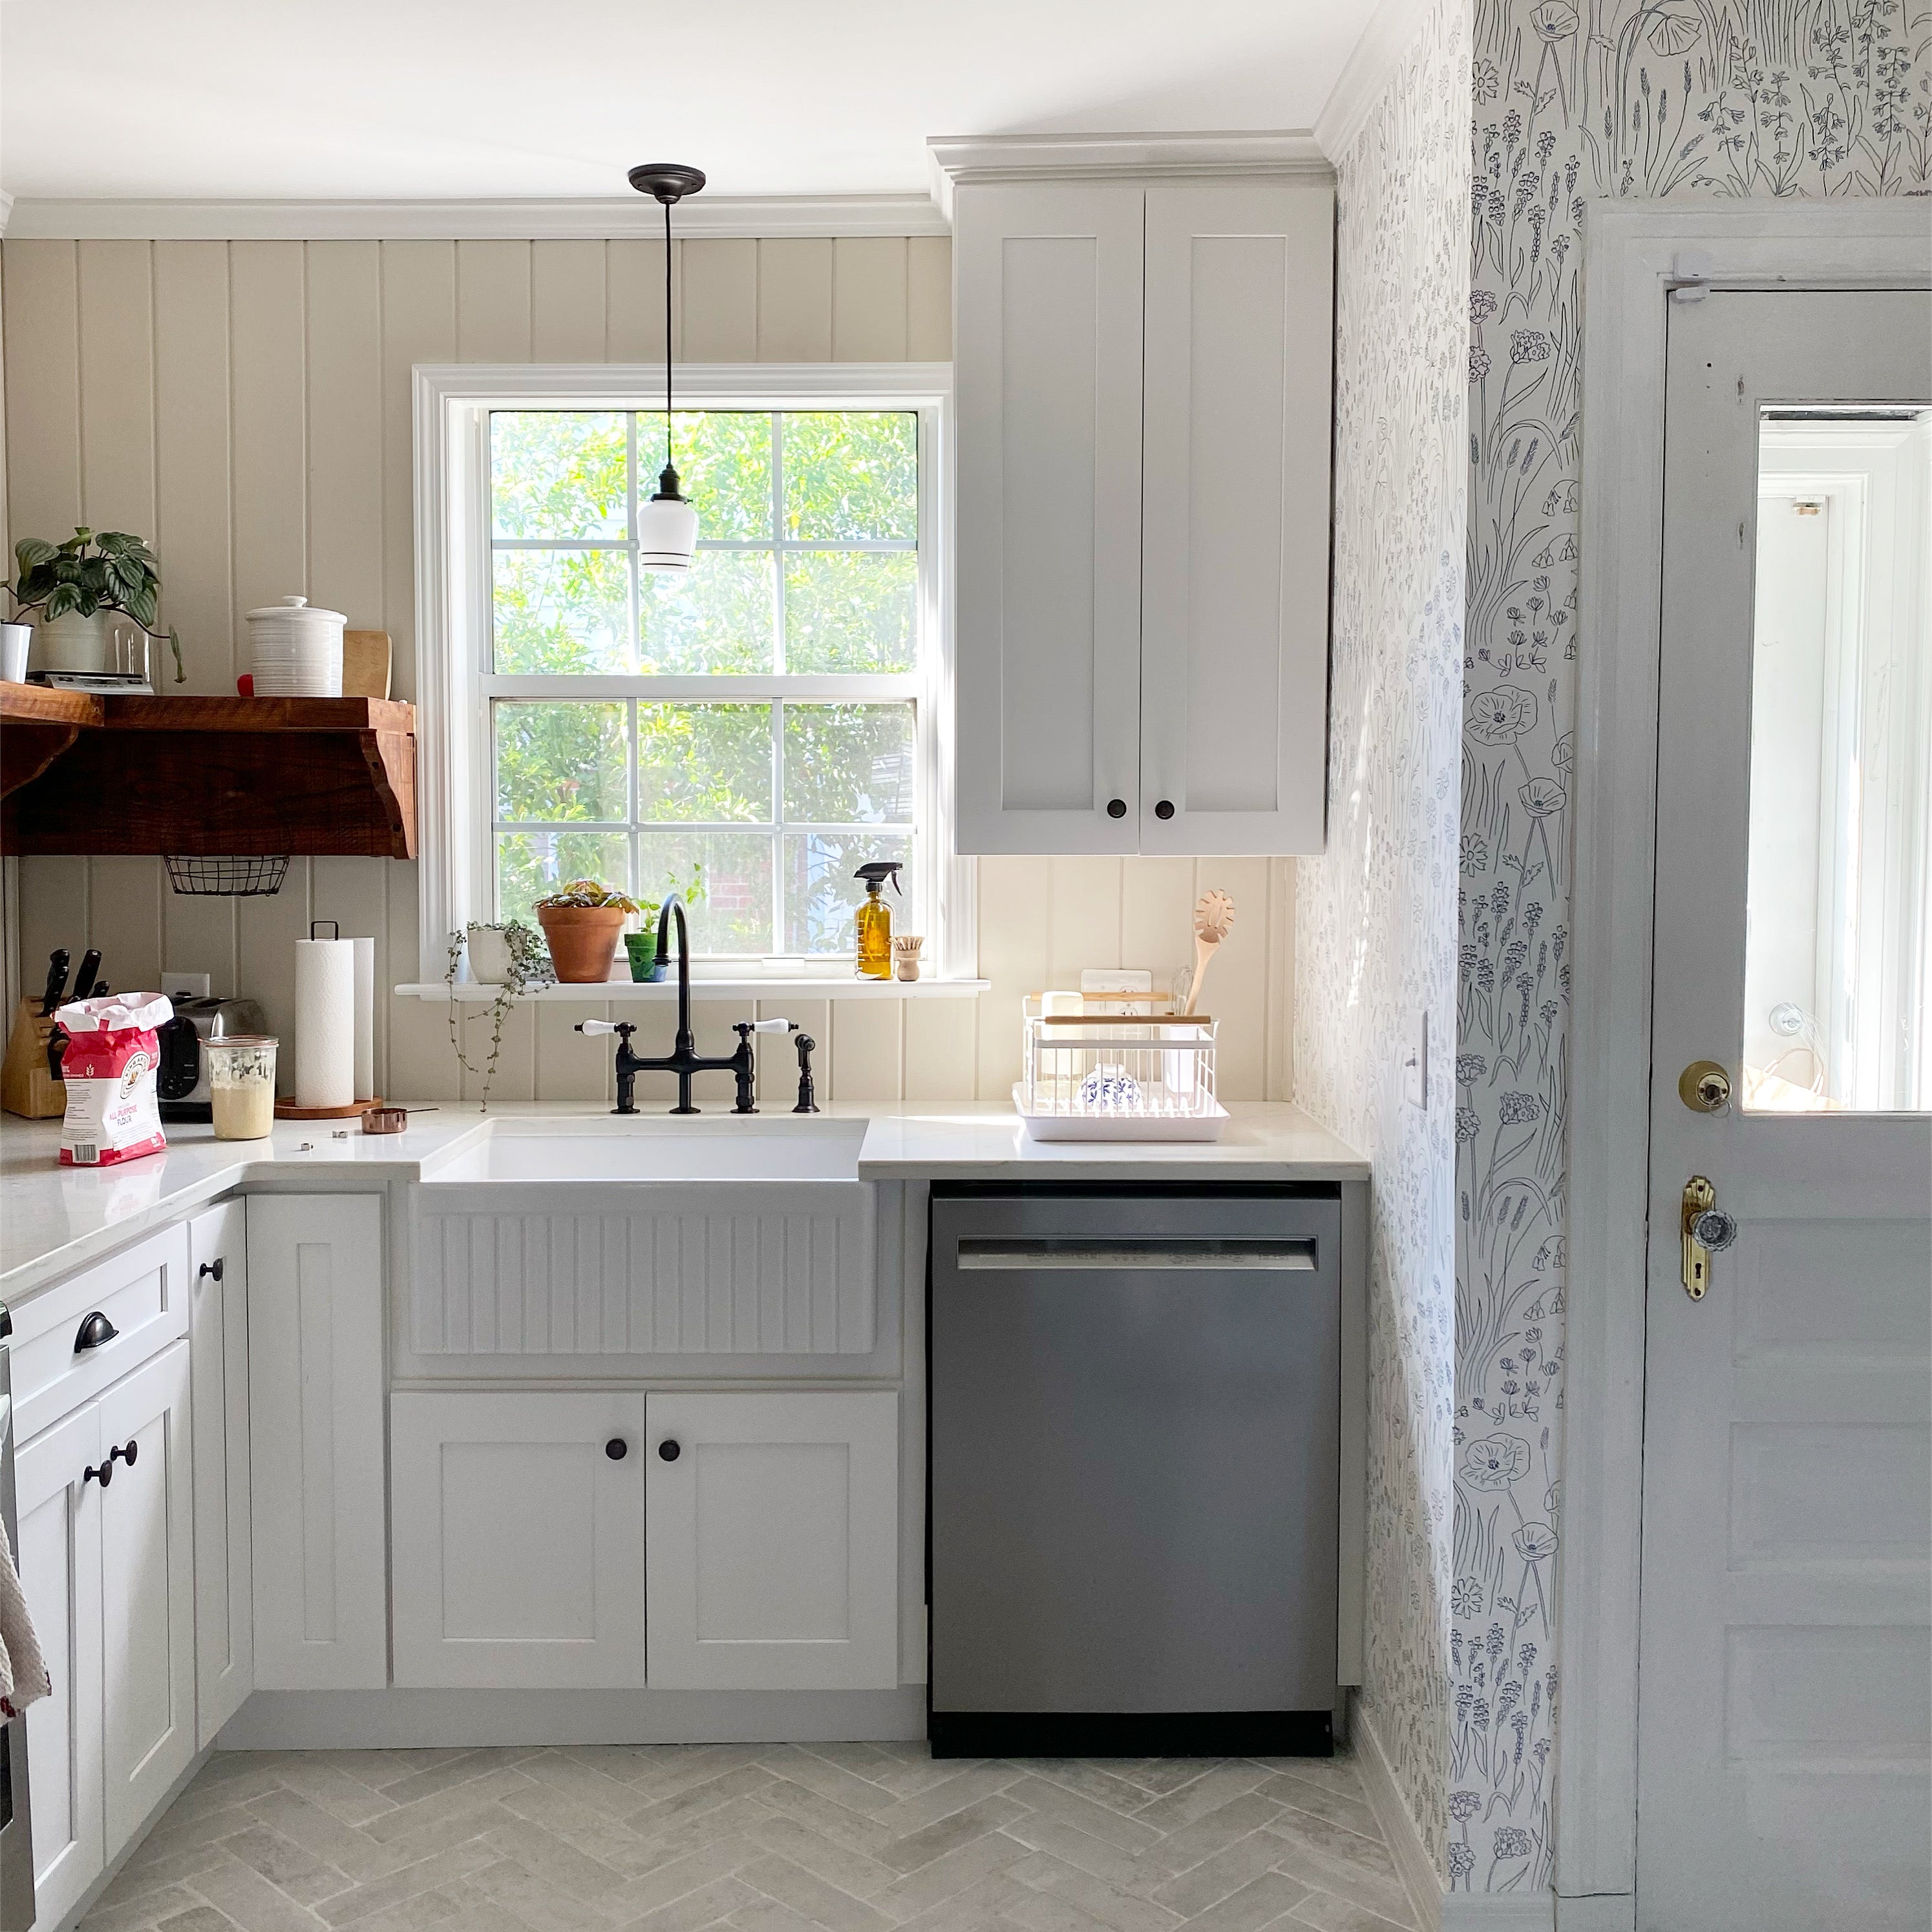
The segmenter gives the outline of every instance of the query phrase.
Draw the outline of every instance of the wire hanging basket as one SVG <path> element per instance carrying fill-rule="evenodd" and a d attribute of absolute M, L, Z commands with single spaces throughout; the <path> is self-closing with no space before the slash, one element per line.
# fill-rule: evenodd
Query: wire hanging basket
<path fill-rule="evenodd" d="M 239 898 L 274 896 L 281 890 L 290 866 L 290 855 L 163 855 L 172 891 L 179 896 Z"/>

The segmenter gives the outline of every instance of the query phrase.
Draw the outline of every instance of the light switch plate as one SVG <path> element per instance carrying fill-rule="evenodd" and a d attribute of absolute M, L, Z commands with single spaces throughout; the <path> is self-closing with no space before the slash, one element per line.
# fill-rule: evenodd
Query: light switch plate
<path fill-rule="evenodd" d="M 1426 1012 L 1418 1010 L 1409 1012 L 1401 1050 L 1403 1099 L 1410 1104 L 1426 1109 L 1427 1101 L 1428 1027 Z"/>
<path fill-rule="evenodd" d="M 211 975 L 207 973 L 164 972 L 160 974 L 160 990 L 166 995 L 206 998 L 211 995 Z"/>

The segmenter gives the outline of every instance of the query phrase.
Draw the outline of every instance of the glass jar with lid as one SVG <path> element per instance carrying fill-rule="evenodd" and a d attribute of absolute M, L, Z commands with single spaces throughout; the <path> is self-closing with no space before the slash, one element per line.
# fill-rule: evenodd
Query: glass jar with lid
<path fill-rule="evenodd" d="M 260 1139 L 269 1136 L 274 1124 L 278 1040 L 273 1036 L 235 1034 L 210 1038 L 203 1043 L 208 1061 L 212 1120 L 215 1138 L 226 1140 Z"/>

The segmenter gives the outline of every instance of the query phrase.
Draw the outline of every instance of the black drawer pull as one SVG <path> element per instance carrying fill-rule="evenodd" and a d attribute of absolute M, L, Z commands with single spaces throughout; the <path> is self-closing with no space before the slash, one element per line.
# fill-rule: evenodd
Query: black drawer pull
<path fill-rule="evenodd" d="M 118 1337 L 119 1332 L 104 1312 L 96 1310 L 86 1316 L 80 1327 L 74 1345 L 74 1352 L 78 1353 L 103 1346 Z"/>

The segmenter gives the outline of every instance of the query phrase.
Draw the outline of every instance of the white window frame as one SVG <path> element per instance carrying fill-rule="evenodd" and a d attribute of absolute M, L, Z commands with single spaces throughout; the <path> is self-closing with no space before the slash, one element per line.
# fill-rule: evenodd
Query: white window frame
<path fill-rule="evenodd" d="M 489 417 L 494 410 L 661 411 L 665 385 L 662 364 L 537 365 L 420 364 L 413 370 L 420 976 L 423 983 L 440 982 L 446 968 L 448 934 L 494 916 L 490 698 L 556 695 L 552 680 L 496 676 L 492 666 Z M 928 970 L 941 982 L 970 980 L 977 962 L 974 871 L 954 838 L 951 554 L 952 386 L 950 364 L 679 364 L 676 398 L 680 410 L 914 410 L 919 415 L 920 668 L 913 676 L 822 676 L 788 680 L 788 697 L 914 700 L 919 801 L 914 843 Z M 767 694 L 769 679 L 597 676 L 572 679 L 571 692 L 582 698 L 725 701 Z M 732 977 L 759 971 L 758 962 L 717 961 L 694 969 L 700 976 Z M 801 970 L 835 991 L 850 964 L 814 960 Z"/>

